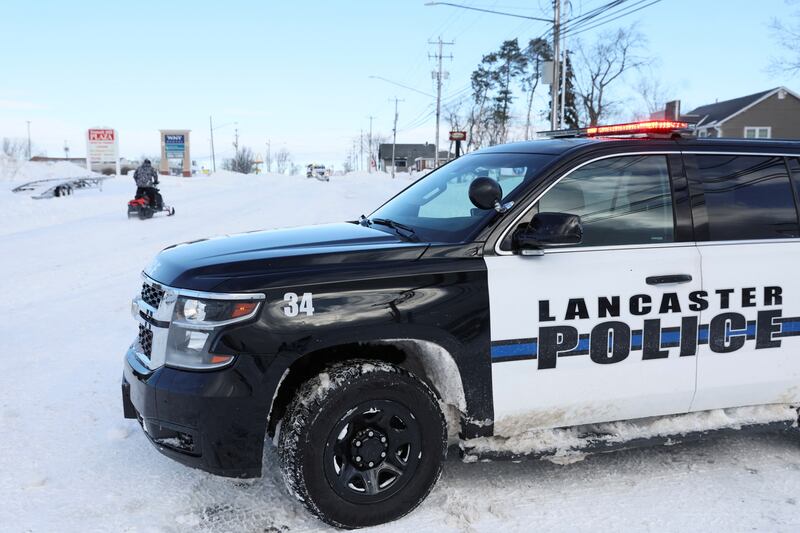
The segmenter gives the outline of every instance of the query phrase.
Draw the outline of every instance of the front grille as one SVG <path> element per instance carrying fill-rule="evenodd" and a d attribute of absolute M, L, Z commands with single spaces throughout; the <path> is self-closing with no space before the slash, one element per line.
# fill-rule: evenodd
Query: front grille
<path fill-rule="evenodd" d="M 141 294 L 142 300 L 149 305 L 156 309 L 158 308 L 164 296 L 164 290 L 145 282 L 142 284 Z"/>
<path fill-rule="evenodd" d="M 142 325 L 139 325 L 138 341 L 143 353 L 149 358 L 151 357 L 153 337 L 153 332 Z"/>

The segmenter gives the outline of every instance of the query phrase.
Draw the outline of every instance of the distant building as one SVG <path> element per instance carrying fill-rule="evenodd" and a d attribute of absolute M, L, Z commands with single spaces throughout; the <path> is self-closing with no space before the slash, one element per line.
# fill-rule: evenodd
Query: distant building
<path fill-rule="evenodd" d="M 800 139 L 800 96 L 785 87 L 777 87 L 769 90 L 733 99 L 697 107 L 688 113 L 681 115 L 681 119 L 694 124 L 698 137 Z"/>
<path fill-rule="evenodd" d="M 406 172 L 415 168 L 415 162 L 418 160 L 429 160 L 432 162 L 435 158 L 435 145 L 427 143 L 423 144 L 395 144 L 395 163 L 397 172 Z M 382 170 L 389 170 L 392 166 L 392 143 L 379 144 L 378 157 Z M 439 156 L 440 162 L 445 162 L 453 157 L 447 150 L 441 151 L 440 149 Z M 431 168 L 432 164 L 425 167 Z"/>

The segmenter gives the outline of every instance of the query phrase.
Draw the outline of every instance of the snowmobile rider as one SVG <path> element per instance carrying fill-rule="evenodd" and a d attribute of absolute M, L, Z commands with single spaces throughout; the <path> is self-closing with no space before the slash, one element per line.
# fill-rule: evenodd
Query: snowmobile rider
<path fill-rule="evenodd" d="M 155 187 L 159 184 L 157 171 L 152 167 L 150 159 L 145 159 L 141 165 L 136 170 L 134 174 L 134 179 L 137 186 L 136 197 L 148 196 L 147 197 L 152 207 L 158 208 L 160 203 L 160 195 Z"/>

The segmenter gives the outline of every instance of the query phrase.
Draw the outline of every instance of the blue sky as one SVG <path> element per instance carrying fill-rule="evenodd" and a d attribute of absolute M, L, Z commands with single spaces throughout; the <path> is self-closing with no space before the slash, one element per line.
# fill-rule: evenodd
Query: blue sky
<path fill-rule="evenodd" d="M 50 155 L 61 155 L 65 139 L 76 156 L 85 154 L 84 129 L 93 126 L 111 126 L 119 130 L 122 155 L 132 158 L 158 152 L 158 128 L 191 128 L 194 159 L 209 155 L 208 116 L 213 115 L 216 125 L 237 122 L 241 143 L 262 153 L 269 138 L 273 151 L 285 146 L 300 165 L 314 160 L 340 165 L 354 139 L 369 128 L 368 116 L 374 115 L 373 131 L 391 135 L 394 96 L 399 97 L 399 142 L 433 142 L 434 126 L 431 98 L 368 77 L 381 76 L 433 93 L 429 38 L 456 42 L 445 51 L 455 56 L 444 64 L 450 73 L 443 94 L 468 96 L 469 75 L 483 56 L 511 37 L 526 40 L 545 31 L 546 23 L 491 15 L 444 6 L 424 6 L 425 0 L 255 1 L 86 1 L 4 0 L 0 22 L 0 137 L 25 137 L 27 120 L 31 120 L 33 142 Z M 800 79 L 767 73 L 770 58 L 780 53 L 768 27 L 771 19 L 789 17 L 800 5 L 778 0 L 666 0 L 579 37 L 590 42 L 597 32 L 633 24 L 648 38 L 648 54 L 658 59 L 653 74 L 682 101 L 684 109 L 781 85 L 800 91 Z M 549 17 L 549 0 L 457 0 L 453 2 Z M 232 150 L 233 124 L 215 131 L 218 158 Z M 604 4 L 608 0 L 572 0 L 575 14 Z M 644 107 L 624 86 L 619 88 L 631 113 Z"/>

